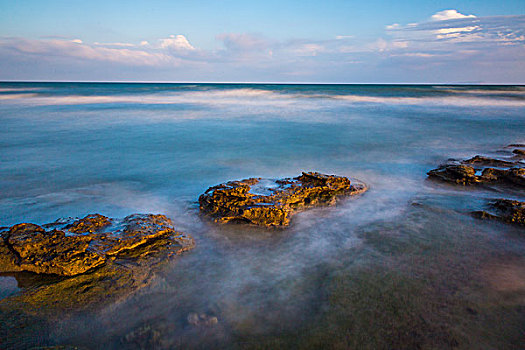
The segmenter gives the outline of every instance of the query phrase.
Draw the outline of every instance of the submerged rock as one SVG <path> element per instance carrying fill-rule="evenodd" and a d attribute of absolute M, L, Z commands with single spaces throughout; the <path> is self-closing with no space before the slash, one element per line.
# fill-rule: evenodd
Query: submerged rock
<path fill-rule="evenodd" d="M 162 342 L 162 332 L 149 325 L 145 325 L 138 328 L 126 334 L 122 339 L 123 344 L 132 346 L 138 349 L 159 349 L 166 348 Z"/>
<path fill-rule="evenodd" d="M 193 312 L 189 314 L 188 313 L 187 320 L 190 325 L 197 326 L 213 326 L 217 324 L 219 319 L 215 316 L 208 315 L 204 313 L 197 313 Z"/>
<path fill-rule="evenodd" d="M 348 178 L 339 176 L 322 174 L 315 172 L 303 172 L 301 176 L 294 178 L 288 178 L 277 180 L 270 180 L 258 178 L 253 178 L 237 181 L 232 181 L 209 188 L 199 199 L 201 212 L 212 217 L 217 223 L 229 223 L 234 222 L 265 226 L 288 226 L 293 213 L 305 208 L 321 205 L 334 205 L 338 197 L 363 193 L 368 189 L 363 183 L 352 183 Z"/>
<path fill-rule="evenodd" d="M 525 187 L 525 171 L 522 154 L 523 150 L 517 149 L 513 151 L 514 156 L 504 159 L 492 158 L 478 155 L 472 158 L 461 161 L 452 160 L 436 169 L 430 171 L 426 174 L 431 178 L 462 185 L 487 184 L 504 184 L 521 187 Z"/>
<path fill-rule="evenodd" d="M 474 216 L 483 219 L 495 219 L 509 223 L 517 224 L 521 225 L 525 225 L 525 202 L 520 201 L 516 200 L 502 199 L 498 199 L 490 203 L 489 202 L 490 211 L 479 211 L 473 212 Z"/>
<path fill-rule="evenodd" d="M 133 257 L 137 258 L 143 255 L 147 255 L 149 247 L 158 249 L 161 241 L 163 247 L 172 253 L 178 253 L 193 247 L 194 243 L 191 237 L 175 230 L 170 219 L 162 215 L 144 214 L 137 214 L 131 215 L 121 220 L 110 219 L 99 214 L 93 214 L 78 220 L 59 221 L 41 226 L 29 223 L 16 224 L 0 233 L 0 272 L 12 272 L 27 271 L 38 273 L 72 276 L 87 272 L 121 256 Z"/>

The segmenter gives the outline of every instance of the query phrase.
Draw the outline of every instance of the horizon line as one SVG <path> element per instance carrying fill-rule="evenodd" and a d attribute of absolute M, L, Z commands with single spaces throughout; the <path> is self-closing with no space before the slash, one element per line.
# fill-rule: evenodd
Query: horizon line
<path fill-rule="evenodd" d="M 472 85 L 495 86 L 525 86 L 524 83 L 517 84 L 509 83 L 496 83 L 474 82 L 427 83 L 410 83 L 406 82 L 394 83 L 383 83 L 379 82 L 371 83 L 359 83 L 337 82 L 258 82 L 242 82 L 228 81 L 224 82 L 206 81 L 149 81 L 147 80 L 143 81 L 137 80 L 133 81 L 119 80 L 40 80 L 0 80 L 0 83 L 108 83 L 147 84 L 223 84 L 227 85 L 242 84 L 265 85 Z"/>

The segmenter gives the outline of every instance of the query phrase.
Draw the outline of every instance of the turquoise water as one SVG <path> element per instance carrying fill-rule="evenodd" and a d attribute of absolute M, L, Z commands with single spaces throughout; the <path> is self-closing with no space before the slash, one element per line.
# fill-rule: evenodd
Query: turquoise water
<path fill-rule="evenodd" d="M 374 348 L 395 344 L 384 334 L 397 334 L 400 344 L 441 348 L 458 344 L 465 349 L 480 342 L 486 347 L 514 348 L 522 331 L 525 291 L 520 286 L 501 290 L 491 278 L 499 265 L 512 282 L 523 279 L 524 236 L 521 228 L 471 219 L 467 211 L 482 209 L 486 199 L 504 196 L 525 200 L 524 192 L 500 193 L 484 189 L 463 189 L 427 181 L 425 173 L 447 159 L 468 157 L 478 154 L 509 154 L 508 143 L 525 143 L 525 86 L 293 85 L 241 84 L 15 83 L 0 83 L 0 227 L 22 222 L 47 223 L 58 218 L 96 213 L 119 218 L 134 213 L 162 213 L 172 218 L 177 227 L 195 236 L 197 248 L 181 257 L 158 276 L 157 282 L 131 299 L 100 311 L 65 321 L 49 333 L 44 344 L 72 344 L 102 348 L 123 348 L 122 336 L 145 324 L 170 329 L 161 335 L 163 347 L 236 346 L 249 348 L 268 340 L 268 348 L 326 344 L 330 347 L 350 347 L 364 342 Z M 339 206 L 305 212 L 295 217 L 289 230 L 272 232 L 232 227 L 215 228 L 199 219 L 197 197 L 211 186 L 225 181 L 250 177 L 280 178 L 300 175 L 300 171 L 317 171 L 356 178 L 370 185 L 370 191 Z M 218 326 L 201 334 L 184 323 L 190 312 L 205 312 L 218 316 Z M 0 278 L 0 298 L 17 293 L 12 276 Z M 506 318 L 508 331 L 499 334 L 489 331 Z M 465 311 L 467 307 L 476 310 L 476 316 Z M 398 334 L 416 334 L 406 339 Z"/>

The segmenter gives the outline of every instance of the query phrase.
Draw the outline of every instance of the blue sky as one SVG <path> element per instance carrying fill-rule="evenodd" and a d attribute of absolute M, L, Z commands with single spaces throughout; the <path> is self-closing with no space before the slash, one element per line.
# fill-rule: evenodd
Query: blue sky
<path fill-rule="evenodd" d="M 97 1 L 0 1 L 0 80 L 34 80 L 201 81 L 387 83 L 525 83 L 525 1 L 330 1 Z"/>

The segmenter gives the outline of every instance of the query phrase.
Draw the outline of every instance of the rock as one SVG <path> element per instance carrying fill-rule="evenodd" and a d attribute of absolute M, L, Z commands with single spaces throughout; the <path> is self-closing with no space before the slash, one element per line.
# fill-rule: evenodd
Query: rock
<path fill-rule="evenodd" d="M 487 168 L 482 171 L 482 174 L 480 178 L 480 182 L 491 183 L 504 183 L 517 185 L 521 187 L 525 187 L 525 168 L 495 169 L 497 168 Z"/>
<path fill-rule="evenodd" d="M 218 321 L 217 317 L 208 315 L 203 313 L 198 314 L 198 313 L 193 312 L 188 315 L 187 320 L 190 325 L 197 326 L 211 326 L 215 325 L 219 322 Z"/>
<path fill-rule="evenodd" d="M 16 278 L 21 292 L 0 300 L 0 314 L 17 312 L 53 320 L 57 318 L 62 319 L 71 313 L 88 311 L 105 307 L 132 294 L 154 281 L 156 271 L 178 254 L 194 247 L 194 240 L 188 235 L 175 231 L 170 220 L 162 215 L 141 215 L 135 214 L 120 220 L 111 219 L 111 225 L 94 232 L 82 234 L 73 233 L 64 227 L 74 224 L 75 219 L 61 220 L 41 226 L 30 224 L 14 225 L 10 230 L 1 232 L 0 247 L 0 270 Z M 82 260 L 88 254 L 94 254 L 103 261 L 99 266 L 88 260 Z M 44 244 L 51 242 L 61 248 L 54 253 L 48 251 L 52 248 Z M 10 323 L 0 323 L 0 335 L 3 330 L 12 328 Z M 45 274 L 20 273 L 22 269 Z M 18 246 L 16 251 L 8 241 L 9 239 Z M 24 259 L 16 252 L 24 251 Z M 55 242 L 59 237 L 64 243 Z M 51 254 L 46 259 L 45 253 Z M 29 247 L 36 247 L 35 251 Z M 52 272 L 60 274 L 46 274 Z"/>
<path fill-rule="evenodd" d="M 483 219 L 495 219 L 509 223 L 517 224 L 521 225 L 525 225 L 525 202 L 515 200 L 503 199 L 497 199 L 489 204 L 490 209 L 492 209 L 492 212 L 483 211 L 479 211 L 473 212 L 473 216 Z"/>
<path fill-rule="evenodd" d="M 516 160 L 516 158 L 502 159 L 491 158 L 478 155 L 472 158 L 458 162 L 459 161 L 452 160 L 436 169 L 430 171 L 426 174 L 432 178 L 444 181 L 463 185 L 486 184 L 504 184 L 522 187 L 525 186 L 525 169 L 521 160 Z"/>
<path fill-rule="evenodd" d="M 92 214 L 71 223 L 70 220 L 60 221 L 42 226 L 26 223 L 15 225 L 1 233 L 0 242 L 0 272 L 9 272 L 28 271 L 38 273 L 72 276 L 84 273 L 122 255 L 132 256 L 137 258 L 148 254 L 149 247 L 159 250 L 159 244 L 173 253 L 177 253 L 192 248 L 194 243 L 191 237 L 174 229 L 171 221 L 163 215 L 143 215 L 137 214 L 131 215 L 121 220 L 113 220 L 98 214 Z"/>
<path fill-rule="evenodd" d="M 366 191 L 367 187 L 361 183 L 352 183 L 348 178 L 334 175 L 326 175 L 315 172 L 303 172 L 300 177 L 275 180 L 253 178 L 237 181 L 232 181 L 209 188 L 199 199 L 201 212 L 213 218 L 216 223 L 245 223 L 269 227 L 276 226 L 289 226 L 291 216 L 299 210 L 315 206 L 335 204 L 338 197 L 343 196 L 360 194 Z"/>
<path fill-rule="evenodd" d="M 156 329 L 149 325 L 145 325 L 140 327 L 125 335 L 122 339 L 122 344 L 130 345 L 138 349 L 149 349 L 164 348 L 162 342 L 162 335 L 160 331 Z"/>
<path fill-rule="evenodd" d="M 82 218 L 84 219 L 77 220 L 71 224 L 66 226 L 65 228 L 74 233 L 90 233 L 95 232 L 107 226 L 111 225 L 111 220 L 106 217 L 99 214 L 92 214 Z"/>
<path fill-rule="evenodd" d="M 13 272 L 18 272 L 23 270 L 17 263 L 17 258 L 9 248 L 9 246 L 5 243 L 4 239 L 0 236 L 0 271 L 2 271 L 6 268 L 3 267 L 9 267 L 10 271 Z"/>
<path fill-rule="evenodd" d="M 525 156 L 525 150 L 521 149 L 514 149 L 512 152 L 517 155 L 524 156 Z"/>
<path fill-rule="evenodd" d="M 148 285 L 153 279 L 159 260 L 155 259 L 139 260 L 133 260 L 116 258 L 115 260 L 109 260 L 103 265 L 85 273 L 73 276 L 37 275 L 30 281 L 23 281 L 25 275 L 20 273 L 12 275 L 17 279 L 19 285 L 23 283 L 21 293 L 11 296 L 0 301 L 0 314 L 8 310 L 22 310 L 28 314 L 43 316 L 50 319 L 59 318 L 63 319 L 69 313 L 87 310 L 91 312 L 95 309 L 102 308 L 128 296 L 134 292 Z M 162 261 L 167 261 L 166 256 L 161 253 Z"/>
<path fill-rule="evenodd" d="M 515 149 L 513 152 L 514 156 L 509 156 L 504 159 L 498 159 L 478 155 L 467 160 L 459 161 L 451 159 L 445 164 L 427 173 L 430 178 L 438 179 L 444 181 L 464 185 L 495 185 L 499 187 L 492 190 L 503 191 L 520 192 L 525 186 L 525 169 L 523 165 L 522 155 L 525 153 L 520 149 Z M 519 201 L 506 199 L 499 199 L 489 203 L 489 210 L 473 211 L 472 215 L 481 219 L 493 219 L 523 225 L 525 220 L 523 212 L 524 208 L 524 203 Z M 525 146 L 520 144 L 514 144 L 506 147 L 514 147 L 523 148 Z M 501 153 L 509 153 L 507 150 Z"/>
<path fill-rule="evenodd" d="M 480 177 L 476 175 L 476 171 L 473 167 L 464 165 L 456 165 L 453 164 L 449 165 L 443 165 L 436 169 L 430 171 L 426 174 L 430 177 L 439 179 L 445 181 L 463 185 L 467 185 L 479 183 L 481 182 Z"/>
<path fill-rule="evenodd" d="M 514 165 L 515 165 L 515 163 L 511 161 L 496 159 L 491 158 L 478 155 L 475 156 L 475 157 L 462 161 L 463 164 L 469 164 L 482 166 L 503 167 L 510 167 Z"/>
<path fill-rule="evenodd" d="M 499 219 L 498 216 L 491 214 L 485 211 L 473 211 L 472 214 L 475 217 L 481 219 Z"/>

